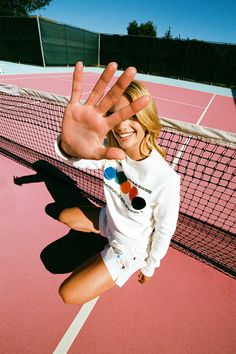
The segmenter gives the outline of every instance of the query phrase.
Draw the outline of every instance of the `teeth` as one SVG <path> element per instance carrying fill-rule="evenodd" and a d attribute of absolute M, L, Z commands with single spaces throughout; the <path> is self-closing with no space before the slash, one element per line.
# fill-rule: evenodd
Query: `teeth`
<path fill-rule="evenodd" d="M 134 133 L 133 132 L 129 133 L 119 134 L 120 138 L 125 138 L 129 137 Z"/>

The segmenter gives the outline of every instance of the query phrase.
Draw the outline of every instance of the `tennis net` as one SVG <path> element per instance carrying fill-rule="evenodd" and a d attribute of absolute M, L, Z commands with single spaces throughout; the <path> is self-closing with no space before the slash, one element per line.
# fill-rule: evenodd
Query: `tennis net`
<path fill-rule="evenodd" d="M 209 265 L 231 277 L 236 278 L 236 240 L 235 236 L 236 224 L 235 210 L 236 162 L 236 134 L 225 132 L 167 119 L 161 119 L 162 129 L 159 141 L 160 145 L 167 150 L 167 160 L 181 176 L 181 200 L 180 213 L 177 228 L 171 243 L 172 247 Z M 60 131 L 60 126 L 65 106 L 69 100 L 65 97 L 27 89 L 20 89 L 13 86 L 0 85 L 0 124 L 1 128 L 0 143 L 0 153 L 34 170 L 38 161 L 44 161 L 54 166 L 67 176 L 69 181 L 77 185 L 84 195 L 98 205 L 104 205 L 102 170 L 79 170 L 67 165 L 55 154 L 53 144 Z"/>

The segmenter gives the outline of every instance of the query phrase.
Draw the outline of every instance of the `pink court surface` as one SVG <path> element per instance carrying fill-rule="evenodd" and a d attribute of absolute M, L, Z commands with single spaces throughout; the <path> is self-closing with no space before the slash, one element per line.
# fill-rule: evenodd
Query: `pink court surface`
<path fill-rule="evenodd" d="M 46 246 L 68 234 L 70 230 L 45 214 L 45 206 L 54 201 L 44 183 L 29 183 L 18 187 L 13 181 L 13 176 L 27 176 L 35 173 L 0 154 L 1 171 L 0 180 L 1 205 L 0 209 L 1 233 L 1 248 L 0 253 L 1 275 L 0 281 L 1 311 L 0 354 L 62 354 L 66 353 L 73 354 L 236 354 L 236 333 L 235 329 L 236 317 L 236 283 L 233 279 L 198 261 L 171 248 L 150 282 L 142 286 L 138 282 L 136 273 L 123 288 L 114 288 L 98 299 L 85 305 L 64 305 L 60 299 L 57 288 L 67 275 L 63 274 L 53 274 L 45 268 L 39 256 Z M 212 87 L 203 89 L 185 87 L 160 82 L 147 76 L 136 77 L 145 82 L 156 102 L 160 116 L 185 121 L 236 133 L 236 113 L 234 100 L 230 95 L 218 94 Z M 0 75 L 0 83 L 40 90 L 70 96 L 72 73 L 52 73 L 5 75 Z M 88 68 L 85 73 L 83 98 L 87 97 L 99 75 Z"/>

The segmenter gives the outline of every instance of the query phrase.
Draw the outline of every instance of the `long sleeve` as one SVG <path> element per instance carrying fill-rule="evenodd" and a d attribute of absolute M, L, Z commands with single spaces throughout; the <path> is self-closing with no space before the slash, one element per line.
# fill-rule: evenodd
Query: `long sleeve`
<path fill-rule="evenodd" d="M 60 138 L 60 134 L 57 139 L 55 141 L 54 146 L 56 154 L 67 163 L 67 164 L 76 168 L 85 169 L 99 169 L 103 168 L 105 161 L 106 160 L 91 160 L 75 158 L 69 158 L 65 155 L 63 153 L 60 149 L 59 146 Z"/>
<path fill-rule="evenodd" d="M 154 214 L 155 228 L 151 237 L 152 238 L 150 251 L 148 256 L 146 265 L 141 269 L 142 273 L 147 276 L 152 276 L 155 270 L 155 268 L 160 266 L 160 261 L 166 254 L 170 244 L 171 239 L 175 231 L 177 223 L 179 210 L 180 194 L 180 177 L 177 175 L 171 175 L 171 177 L 167 180 L 159 194 L 157 204 L 154 209 Z"/>

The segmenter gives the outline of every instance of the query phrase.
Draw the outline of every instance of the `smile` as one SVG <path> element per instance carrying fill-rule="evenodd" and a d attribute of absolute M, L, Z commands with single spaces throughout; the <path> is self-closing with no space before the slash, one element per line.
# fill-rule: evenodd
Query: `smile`
<path fill-rule="evenodd" d="M 129 133 L 124 133 L 120 134 L 122 133 L 117 133 L 117 134 L 121 139 L 126 138 L 128 138 L 133 135 L 134 132 L 127 132 Z"/>

